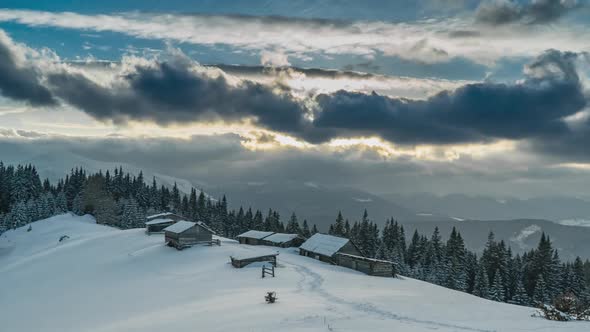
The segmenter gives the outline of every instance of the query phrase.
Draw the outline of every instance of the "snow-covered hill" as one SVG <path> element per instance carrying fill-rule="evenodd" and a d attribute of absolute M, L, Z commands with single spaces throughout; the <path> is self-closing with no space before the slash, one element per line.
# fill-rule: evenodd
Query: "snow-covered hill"
<path fill-rule="evenodd" d="M 0 237 L 0 296 L 1 330 L 14 332 L 47 331 L 101 331 L 399 331 L 589 331 L 590 324 L 581 322 L 559 323 L 531 317 L 534 309 L 493 302 L 408 278 L 400 279 L 373 277 L 297 255 L 295 249 L 280 249 L 277 277 L 261 279 L 259 266 L 236 269 L 229 264 L 229 255 L 242 255 L 252 251 L 276 252 L 276 248 L 244 246 L 225 239 L 220 247 L 195 247 L 179 252 L 164 245 L 162 235 L 148 236 L 140 229 L 123 231 L 95 224 L 93 218 L 64 215 L 33 223 L 31 232 L 27 232 L 27 227 L 7 232 Z M 266 291 L 276 291 L 279 299 L 276 304 L 266 304 L 263 298 Z M 69 239 L 59 242 L 62 235 L 68 235 Z"/>

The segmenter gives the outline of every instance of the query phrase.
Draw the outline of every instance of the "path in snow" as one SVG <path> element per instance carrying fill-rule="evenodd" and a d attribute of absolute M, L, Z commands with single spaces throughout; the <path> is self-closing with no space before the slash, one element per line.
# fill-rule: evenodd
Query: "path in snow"
<path fill-rule="evenodd" d="M 405 322 L 416 323 L 438 327 L 450 328 L 468 331 L 485 332 L 492 332 L 495 330 L 486 330 L 451 324 L 442 323 L 403 316 L 381 309 L 369 302 L 357 302 L 349 301 L 334 295 L 329 292 L 323 287 L 324 279 L 320 274 L 314 272 L 307 267 L 287 260 L 283 257 L 281 262 L 293 267 L 295 271 L 302 276 L 297 286 L 297 292 L 302 292 L 306 290 L 305 287 L 307 284 L 307 291 L 319 295 L 330 303 L 341 304 L 364 314 L 375 315 L 382 319 L 390 319 Z"/>

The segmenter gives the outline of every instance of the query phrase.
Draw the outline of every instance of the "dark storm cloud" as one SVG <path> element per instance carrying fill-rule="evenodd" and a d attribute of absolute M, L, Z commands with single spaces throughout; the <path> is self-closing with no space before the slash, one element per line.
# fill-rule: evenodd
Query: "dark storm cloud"
<path fill-rule="evenodd" d="M 569 134 L 569 129 L 562 119 L 583 109 L 587 103 L 574 64 L 579 55 L 572 53 L 552 50 L 543 54 L 527 67 L 527 79 L 522 83 L 513 85 L 486 83 L 466 85 L 452 92 L 444 91 L 426 100 L 410 100 L 344 91 L 321 95 L 316 98 L 321 109 L 314 121 L 314 129 L 311 133 L 329 133 L 330 137 L 339 137 L 365 135 L 378 135 L 393 142 L 412 144 L 427 143 L 438 144 L 492 140 L 500 138 L 513 139 L 542 139 Z M 310 139 L 329 139 L 325 135 Z"/>
<path fill-rule="evenodd" d="M 180 123 L 213 120 L 240 121 L 246 118 L 254 117 L 257 124 L 263 127 L 283 132 L 298 132 L 303 129 L 305 108 L 288 94 L 274 92 L 271 88 L 248 80 L 236 86 L 231 86 L 223 76 L 215 78 L 192 71 L 190 62 L 179 59 L 169 62 L 158 63 L 153 66 L 137 66 L 134 72 L 124 77 L 125 83 L 119 87 L 107 88 L 99 85 L 81 75 L 66 72 L 48 75 L 48 81 L 55 94 L 67 102 L 85 111 L 97 119 L 111 119 L 122 123 L 128 119 L 149 120 L 162 124 Z"/>
<path fill-rule="evenodd" d="M 149 120 L 164 124 L 190 122 L 218 119 L 229 121 L 239 121 L 245 118 L 253 118 L 256 124 L 267 129 L 292 135 L 313 143 L 325 142 L 334 138 L 364 136 L 378 136 L 398 144 L 444 144 L 491 141 L 497 139 L 544 139 L 569 134 L 569 128 L 562 119 L 585 108 L 586 102 L 575 67 L 579 54 L 552 50 L 544 53 L 527 66 L 525 81 L 517 84 L 498 84 L 490 83 L 468 84 L 454 91 L 444 91 L 426 100 L 414 100 L 345 91 L 312 97 L 318 106 L 314 110 L 314 121 L 304 117 L 311 109 L 285 92 L 278 93 L 267 86 L 247 81 L 233 87 L 222 77 L 214 78 L 192 71 L 190 62 L 180 60 L 148 66 L 138 66 L 134 72 L 125 78 L 125 84 L 120 88 L 105 88 L 80 75 L 66 73 L 50 75 L 48 80 L 56 95 L 99 119 L 111 119 L 122 122 L 128 119 Z M 315 74 L 325 75 L 323 71 Z"/>
<path fill-rule="evenodd" d="M 15 56 L 12 43 L 4 33 L 0 30 L 0 93 L 5 96 L 15 100 L 27 102 L 32 105 L 43 106 L 54 105 L 55 101 L 48 89 L 40 83 L 40 76 L 34 69 L 18 66 Z"/>
<path fill-rule="evenodd" d="M 484 1 L 478 8 L 476 17 L 479 22 L 492 25 L 500 25 L 513 23 L 538 24 L 549 23 L 555 21 L 580 6 L 577 1 L 549 0 L 531 0 L 524 3 L 510 0 L 496 0 L 494 1 Z"/>

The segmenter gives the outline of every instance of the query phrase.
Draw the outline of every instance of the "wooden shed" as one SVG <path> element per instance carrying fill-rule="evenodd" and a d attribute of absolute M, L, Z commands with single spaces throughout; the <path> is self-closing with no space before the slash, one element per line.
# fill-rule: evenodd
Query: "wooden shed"
<path fill-rule="evenodd" d="M 318 233 L 316 233 L 299 247 L 300 255 L 314 258 L 324 262 L 327 262 L 333 264 L 337 264 L 338 261 L 336 255 L 339 253 L 344 253 L 358 256 L 362 256 L 360 250 L 348 239 L 330 235 Z"/>
<path fill-rule="evenodd" d="M 263 244 L 272 246 L 283 247 L 281 248 L 297 247 L 301 245 L 305 240 L 304 238 L 297 234 L 275 233 L 266 237 L 262 240 Z"/>
<path fill-rule="evenodd" d="M 360 256 L 343 253 L 336 253 L 336 261 L 338 265 L 356 270 L 373 276 L 390 277 L 395 277 L 395 263 L 390 261 L 375 259 L 368 258 Z"/>
<path fill-rule="evenodd" d="M 232 266 L 237 268 L 241 268 L 255 262 L 268 262 L 272 265 L 276 267 L 277 265 L 277 259 L 278 253 L 270 253 L 266 254 L 254 254 L 246 255 L 230 256 Z"/>
<path fill-rule="evenodd" d="M 158 219 L 153 219 L 145 223 L 146 227 L 146 233 L 149 234 L 163 233 L 164 229 L 167 227 L 172 225 L 178 221 L 168 218 L 160 218 Z"/>
<path fill-rule="evenodd" d="M 214 242 L 212 236 L 214 233 L 207 225 L 202 222 L 192 222 L 181 220 L 170 226 L 169 226 L 164 229 L 165 237 L 165 241 L 167 245 L 177 248 L 179 250 L 201 243 L 207 243 L 211 244 Z"/>
<path fill-rule="evenodd" d="M 264 244 L 263 238 L 264 239 L 273 234 L 274 234 L 274 232 L 270 232 L 253 230 L 250 230 L 246 232 L 237 236 L 237 238 L 240 244 L 256 245 L 260 245 Z"/>

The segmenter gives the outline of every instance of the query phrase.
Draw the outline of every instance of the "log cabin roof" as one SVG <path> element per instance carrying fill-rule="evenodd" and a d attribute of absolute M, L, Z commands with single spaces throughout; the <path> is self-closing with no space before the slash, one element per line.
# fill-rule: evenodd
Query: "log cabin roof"
<path fill-rule="evenodd" d="M 182 220 L 177 222 L 176 223 L 165 228 L 164 231 L 170 232 L 174 233 L 179 234 L 197 225 L 195 222 L 185 221 L 186 220 Z"/>
<path fill-rule="evenodd" d="M 301 245 L 300 248 L 308 251 L 327 256 L 332 256 L 335 254 L 351 240 L 348 239 L 325 234 L 316 233 L 310 238 Z"/>
<path fill-rule="evenodd" d="M 175 221 L 173 219 L 165 218 L 157 218 L 159 219 L 155 219 L 145 222 L 146 225 L 150 225 L 163 224 L 173 222 Z"/>
<path fill-rule="evenodd" d="M 246 232 L 237 236 L 239 238 L 249 238 L 256 239 L 260 240 L 265 238 L 273 234 L 274 234 L 274 232 L 270 232 L 253 230 L 250 230 Z"/>
<path fill-rule="evenodd" d="M 276 233 L 264 238 L 264 240 L 267 241 L 280 244 L 288 242 L 299 237 L 299 235 L 297 234 Z"/>

